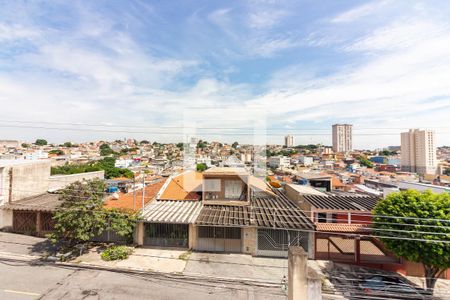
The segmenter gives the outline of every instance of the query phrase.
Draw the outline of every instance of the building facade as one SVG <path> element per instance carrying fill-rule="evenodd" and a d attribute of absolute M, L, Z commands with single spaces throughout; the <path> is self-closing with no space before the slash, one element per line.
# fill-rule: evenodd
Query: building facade
<path fill-rule="evenodd" d="M 284 139 L 284 145 L 289 148 L 294 146 L 294 137 L 291 135 L 286 135 Z"/>
<path fill-rule="evenodd" d="M 286 168 L 290 167 L 290 158 L 285 156 L 273 156 L 268 158 L 268 163 L 269 167 L 276 168 Z"/>
<path fill-rule="evenodd" d="M 427 130 L 412 129 L 407 132 L 401 133 L 401 165 L 402 171 L 413 172 L 423 175 L 424 174 L 435 174 L 437 165 L 436 151 L 434 133 L 435 132 Z"/>
<path fill-rule="evenodd" d="M 189 171 L 171 177 L 163 186 L 155 199 L 146 206 L 143 212 L 143 221 L 138 224 L 135 236 L 135 242 L 139 245 L 154 247 L 170 247 L 191 249 L 198 251 L 236 253 L 244 253 L 258 256 L 281 257 L 286 257 L 289 246 L 302 246 L 309 255 L 313 259 L 313 238 L 314 224 L 295 204 L 278 191 L 270 188 L 263 181 L 251 175 L 243 169 L 215 167 L 201 173 Z"/>
<path fill-rule="evenodd" d="M 352 145 L 352 126 L 354 125 L 346 124 L 334 124 L 332 127 L 332 135 L 333 151 L 338 153 L 341 152 L 348 152 L 353 150 Z"/>

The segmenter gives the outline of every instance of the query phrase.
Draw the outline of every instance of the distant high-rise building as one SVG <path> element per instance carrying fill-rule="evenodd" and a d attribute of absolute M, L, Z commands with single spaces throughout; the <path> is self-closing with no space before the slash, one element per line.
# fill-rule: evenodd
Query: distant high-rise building
<path fill-rule="evenodd" d="M 293 147 L 294 145 L 294 137 L 291 135 L 286 135 L 284 139 L 285 143 L 284 143 L 286 147 Z"/>
<path fill-rule="evenodd" d="M 415 172 L 422 175 L 425 174 L 435 174 L 437 165 L 435 141 L 434 140 L 434 132 L 427 130 L 411 129 L 407 132 L 401 133 L 401 170 L 409 172 Z"/>
<path fill-rule="evenodd" d="M 332 127 L 332 135 L 333 151 L 336 152 L 348 152 L 353 150 L 352 145 L 352 126 L 354 125 L 346 124 L 334 124 Z"/>

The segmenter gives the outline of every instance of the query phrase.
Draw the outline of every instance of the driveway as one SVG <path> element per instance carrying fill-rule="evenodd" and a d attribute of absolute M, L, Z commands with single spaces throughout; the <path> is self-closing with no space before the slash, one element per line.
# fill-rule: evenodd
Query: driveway
<path fill-rule="evenodd" d="M 277 283 L 281 283 L 283 276 L 287 276 L 287 259 L 279 258 L 272 258 L 254 257 L 244 254 L 223 254 L 207 253 L 194 252 L 190 256 L 183 273 L 187 275 L 199 275 L 215 277 L 230 278 L 238 278 Z"/>

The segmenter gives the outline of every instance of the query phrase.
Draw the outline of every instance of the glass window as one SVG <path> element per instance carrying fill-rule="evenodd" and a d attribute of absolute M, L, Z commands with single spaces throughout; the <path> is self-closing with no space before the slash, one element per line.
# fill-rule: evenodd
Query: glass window
<path fill-rule="evenodd" d="M 327 221 L 327 214 L 325 213 L 317 213 L 317 222 L 322 223 L 326 223 Z"/>

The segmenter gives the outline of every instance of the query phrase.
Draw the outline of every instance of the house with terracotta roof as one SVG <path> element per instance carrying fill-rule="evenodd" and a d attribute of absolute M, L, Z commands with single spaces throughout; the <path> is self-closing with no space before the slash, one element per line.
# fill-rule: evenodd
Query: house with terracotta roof
<path fill-rule="evenodd" d="M 155 247 L 172 247 L 190 249 L 198 251 L 242 253 L 265 256 L 286 256 L 288 247 L 294 245 L 301 246 L 313 257 L 313 246 L 312 241 L 314 229 L 314 224 L 300 209 L 297 205 L 278 191 L 269 187 L 263 180 L 251 175 L 242 168 L 215 167 L 201 173 L 190 171 L 173 176 L 166 181 L 155 199 L 145 207 L 143 214 L 143 221 L 137 226 L 136 241 L 139 245 Z"/>
<path fill-rule="evenodd" d="M 309 194 L 301 195 L 298 200 L 298 204 L 309 216 L 316 226 L 315 241 L 315 255 L 316 259 L 323 259 L 346 263 L 351 263 L 381 267 L 384 265 L 393 265 L 400 264 L 400 260 L 387 250 L 378 239 L 374 238 L 370 226 L 372 219 L 372 210 L 380 199 L 379 197 L 372 195 L 350 193 L 334 191 L 334 192 L 324 192 L 323 195 Z"/>
<path fill-rule="evenodd" d="M 419 264 L 410 262 L 396 256 L 387 249 L 377 236 L 384 235 L 379 232 L 375 232 L 371 229 L 372 217 L 372 210 L 381 199 L 378 195 L 359 193 L 350 193 L 337 191 L 329 192 L 320 191 L 308 186 L 289 184 L 285 186 L 285 191 L 288 198 L 297 203 L 304 213 L 307 214 L 316 227 L 316 231 L 314 235 L 314 255 L 315 259 L 332 261 L 341 263 L 354 264 L 391 271 L 413 276 L 424 276 L 423 267 Z M 450 278 L 450 269 L 441 276 L 445 278 Z"/>

